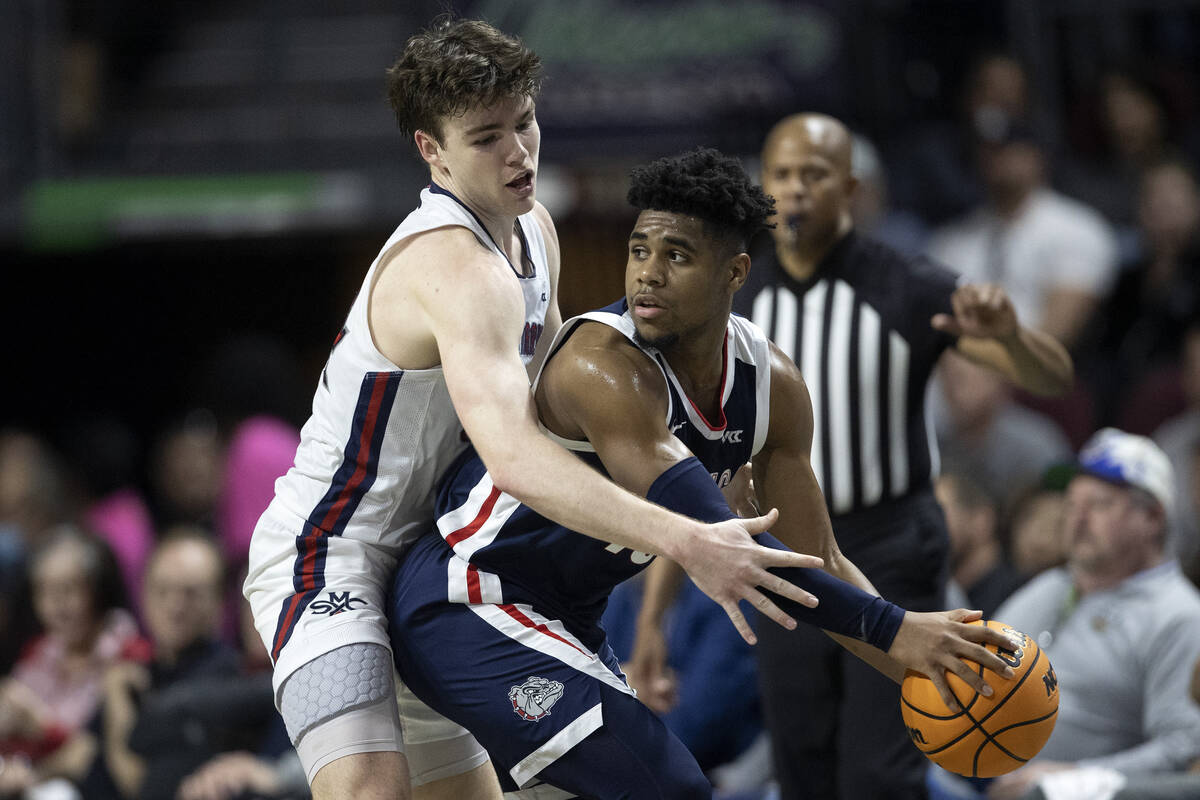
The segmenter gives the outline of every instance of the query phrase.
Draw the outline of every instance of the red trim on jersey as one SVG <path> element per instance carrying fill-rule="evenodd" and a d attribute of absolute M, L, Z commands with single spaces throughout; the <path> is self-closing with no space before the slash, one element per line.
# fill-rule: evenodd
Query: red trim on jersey
<path fill-rule="evenodd" d="M 482 599 L 480 581 L 477 568 L 473 565 L 468 565 L 466 574 L 468 598 L 469 602 L 475 604 L 482 604 Z"/>
<path fill-rule="evenodd" d="M 728 331 L 723 342 L 722 363 L 722 371 L 718 391 L 719 425 L 715 427 L 709 422 L 703 413 L 690 398 L 684 393 L 685 397 L 701 420 L 711 432 L 720 432 L 725 430 L 728 424 L 724 410 L 723 403 L 728 367 Z"/>
<path fill-rule="evenodd" d="M 337 520 L 359 484 L 365 479 L 372 460 L 372 454 L 370 445 L 378 415 L 391 373 L 380 373 L 375 378 L 371 396 L 360 437 L 359 447 L 357 453 L 354 473 L 344 486 L 338 497 L 318 526 L 323 531 L 328 531 Z"/>
<path fill-rule="evenodd" d="M 497 487 L 493 487 L 477 515 L 468 525 L 445 536 L 445 541 L 452 547 L 475 534 L 489 517 L 501 493 Z"/>
<path fill-rule="evenodd" d="M 277 661 L 283 646 L 290 636 L 294 618 L 304 596 L 300 594 L 293 594 L 287 602 L 287 606 L 282 623 L 278 624 L 275 640 L 273 644 L 271 655 L 273 661 Z"/>
<path fill-rule="evenodd" d="M 535 623 L 513 605 L 509 604 L 505 604 L 496 606 L 515 620 L 524 626 L 550 637 L 567 645 L 590 658 L 594 658 L 593 654 L 586 652 L 557 634 L 549 630 L 546 625 Z"/>

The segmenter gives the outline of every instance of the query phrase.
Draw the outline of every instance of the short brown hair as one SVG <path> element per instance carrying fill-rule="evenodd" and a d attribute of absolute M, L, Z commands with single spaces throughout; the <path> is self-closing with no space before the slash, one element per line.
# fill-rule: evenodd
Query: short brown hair
<path fill-rule="evenodd" d="M 441 140 L 443 120 L 462 114 L 473 106 L 489 106 L 504 99 L 516 97 L 536 97 L 540 90 L 542 71 L 540 58 L 515 37 L 503 33 L 485 22 L 442 17 L 426 30 L 408 39 L 401 57 L 387 70 L 388 97 L 402 132 L 408 139 L 419 129 Z"/>

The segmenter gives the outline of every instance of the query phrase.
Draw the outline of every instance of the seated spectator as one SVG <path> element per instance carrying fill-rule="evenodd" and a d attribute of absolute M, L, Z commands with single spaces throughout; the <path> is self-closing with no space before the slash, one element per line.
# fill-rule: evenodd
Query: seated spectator
<path fill-rule="evenodd" d="M 152 510 L 160 530 L 177 525 L 197 525 L 212 528 L 222 476 L 223 449 L 213 414 L 204 410 L 193 410 L 162 432 L 154 445 L 151 460 L 151 499 Z"/>
<path fill-rule="evenodd" d="M 1117 242 L 1110 225 L 1095 211 L 1050 189 L 1046 183 L 1046 154 L 1034 133 L 1021 123 L 1010 123 L 993 132 L 994 138 L 981 146 L 979 160 L 987 192 L 987 202 L 962 219 L 936 231 L 928 247 L 931 257 L 961 272 L 972 283 L 997 283 L 1007 290 L 1020 318 L 1032 327 L 1042 329 L 1072 349 L 1081 330 L 1110 289 L 1117 261 Z"/>
<path fill-rule="evenodd" d="M 217 754 L 187 776 L 180 785 L 176 800 L 253 800 L 257 798 L 307 798 L 309 794 L 307 778 L 299 758 L 291 744 L 281 718 L 274 712 L 270 684 L 271 663 L 266 649 L 253 624 L 253 618 L 248 601 L 242 596 L 238 604 L 239 639 L 242 649 L 242 674 L 236 678 L 222 681 L 221 686 L 205 687 L 206 698 L 202 695 L 197 698 L 212 705 L 212 719 L 236 720 L 238 724 L 253 726 L 263 731 L 256 750 L 244 749 Z M 230 698 L 242 706 L 230 709 Z M 246 570 L 242 570 L 238 584 L 244 581 Z"/>
<path fill-rule="evenodd" d="M 997 612 L 997 617 L 1035 638 L 1051 660 L 1059 679 L 1060 705 L 1056 728 L 1040 754 L 1028 765 L 993 781 L 987 792 L 990 799 L 1023 798 L 1041 781 L 1048 797 L 1103 770 L 1118 787 L 1137 776 L 1182 773 L 1200 756 L 1200 709 L 1188 697 L 1192 669 L 1200 655 L 1200 594 L 1165 551 L 1169 514 L 1175 499 L 1172 469 L 1164 453 L 1148 439 L 1105 428 L 1081 450 L 1077 474 L 1068 485 L 1065 527 L 1069 557 L 1065 567 L 1047 571 L 1016 592 Z M 1197 797 L 1192 792 L 1155 797 Z"/>
<path fill-rule="evenodd" d="M 1066 560 L 1066 551 L 1062 526 L 1063 512 L 1065 504 L 1065 487 L 1046 477 L 1058 471 L 1053 466 L 1043 477 L 1042 482 L 1023 493 L 1014 501 L 1009 515 L 1008 536 L 1008 551 L 1012 564 L 1025 580 L 1048 569 L 1062 565 Z"/>
<path fill-rule="evenodd" d="M 32 434 L 15 430 L 0 430 L 0 525 L 10 526 L 21 536 L 26 550 L 35 549 L 44 532 L 70 518 L 71 506 L 66 477 L 57 457 L 48 444 Z"/>
<path fill-rule="evenodd" d="M 939 448 L 946 463 L 953 464 L 996 500 L 1002 513 L 1006 512 L 1019 493 L 1036 483 L 1049 465 L 1071 459 L 1071 448 L 1063 433 L 1050 419 L 1012 401 L 1010 386 L 997 374 L 974 364 L 953 352 L 948 352 L 939 363 L 937 383 L 940 391 L 933 395 L 933 418 Z"/>
<path fill-rule="evenodd" d="M 66 438 L 71 443 L 67 453 L 80 486 L 82 503 L 81 518 L 88 529 L 103 537 L 112 549 L 121 571 L 130 608 L 140 620 L 141 582 L 147 560 L 155 539 L 154 525 L 149 508 L 137 484 L 140 471 L 140 445 L 136 434 L 124 423 L 110 416 L 81 420 L 70 428 Z"/>
<path fill-rule="evenodd" d="M 995 501 L 975 482 L 961 472 L 946 471 L 935 482 L 935 495 L 945 514 L 950 541 L 951 581 L 947 606 L 981 609 L 985 618 L 991 618 L 999 605 L 1023 582 L 1023 577 L 1008 561 L 998 535 L 998 513 Z"/>
<path fill-rule="evenodd" d="M 1185 566 L 1195 570 L 1200 564 L 1200 507 L 1190 500 L 1200 497 L 1197 493 L 1196 449 L 1200 444 L 1200 317 L 1189 326 L 1184 338 L 1181 379 L 1188 407 L 1186 411 L 1163 424 L 1153 435 L 1154 440 L 1165 451 L 1173 466 L 1176 482 L 1176 492 L 1180 500 L 1172 517 L 1171 550 Z"/>
<path fill-rule="evenodd" d="M 144 582 L 146 619 L 153 643 L 153 655 L 148 667 L 126 663 L 109 669 L 104 678 L 104 703 L 98 726 L 100 754 L 82 787 L 85 798 L 174 798 L 181 781 L 214 754 L 231 748 L 230 733 L 211 717 L 230 712 L 210 692 L 239 674 L 238 653 L 216 638 L 222 617 L 223 567 L 220 551 L 209 534 L 197 528 L 169 532 L 150 557 Z M 249 705 L 252 691 L 242 701 Z"/>
<path fill-rule="evenodd" d="M 126 610 L 120 575 L 112 552 L 101 539 L 66 525 L 50 532 L 47 539 L 31 559 L 33 610 L 43 632 L 30 643 L 8 679 L 0 685 L 0 755 L 24 754 L 43 775 L 70 769 L 50 760 L 70 737 L 88 723 L 99 705 L 105 669 L 124 660 L 144 660 L 149 654 L 149 644 L 141 638 L 131 614 Z M 70 755 L 59 754 L 59 760 L 70 760 Z"/>
<path fill-rule="evenodd" d="M 1124 267 L 1109 299 L 1097 310 L 1085 334 L 1079 368 L 1096 390 L 1103 419 L 1113 419 L 1137 406 L 1138 390 L 1155 371 L 1179 361 L 1186 330 L 1200 312 L 1200 192 L 1194 171 L 1182 161 L 1170 160 L 1152 165 L 1141 177 L 1138 194 L 1138 218 L 1141 248 L 1138 258 Z M 1160 403 L 1167 399 L 1159 388 L 1150 398 Z M 1123 424 L 1138 421 L 1132 417 Z"/>
<path fill-rule="evenodd" d="M 1122 69 L 1109 69 L 1100 78 L 1090 102 L 1085 99 L 1069 148 L 1072 157 L 1065 158 L 1057 173 L 1058 183 L 1066 193 L 1079 198 L 1101 212 L 1115 225 L 1128 228 L 1135 221 L 1137 188 L 1142 172 L 1172 150 L 1169 105 L 1162 91 L 1146 76 Z"/>
<path fill-rule="evenodd" d="M 914 210 L 927 224 L 938 225 L 966 213 L 980 202 L 984 192 L 974 162 L 979 138 L 992 136 L 1012 120 L 1027 117 L 1030 106 L 1030 82 L 1025 66 L 1009 53 L 993 51 L 980 54 L 968 70 L 955 108 L 954 119 L 923 123 L 903 136 L 889 159 L 894 198 L 899 207 Z"/>

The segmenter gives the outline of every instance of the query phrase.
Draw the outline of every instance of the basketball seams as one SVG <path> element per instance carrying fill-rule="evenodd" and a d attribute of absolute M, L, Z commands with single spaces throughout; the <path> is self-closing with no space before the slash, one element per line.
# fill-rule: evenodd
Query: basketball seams
<path fill-rule="evenodd" d="M 1014 753 L 996 740 L 1001 734 L 1014 729 L 1043 722 L 1057 715 L 1057 707 L 1054 711 L 1037 718 L 1014 723 L 989 734 L 984 731 L 986 739 L 977 750 L 973 762 L 973 777 L 978 777 L 978 762 L 980 756 L 989 743 L 993 745 L 1005 755 L 1022 764 L 1027 763 L 1036 753 L 1024 758 Z"/>
<path fill-rule="evenodd" d="M 1020 675 L 1013 680 L 1010 688 L 999 697 L 987 698 L 975 691 L 969 702 L 961 703 L 956 686 L 951 685 L 951 691 L 962 706 L 959 711 L 943 715 L 918 707 L 917 702 L 944 711 L 944 703 L 930 694 L 928 682 L 903 687 L 909 690 L 901 692 L 901 708 L 906 723 L 919 732 L 927 723 L 936 734 L 935 740 L 947 735 L 953 737 L 931 749 L 919 743 L 924 737 L 914 736 L 913 746 L 933 761 L 970 777 L 988 777 L 1006 773 L 1026 763 L 1038 753 L 1053 727 L 1058 711 L 1057 704 L 1046 714 L 1034 709 L 1039 705 L 1043 711 L 1052 703 L 1048 698 L 1044 706 L 1032 698 L 1031 687 L 1039 683 L 1037 676 L 1044 656 L 1040 646 L 1022 633 L 1025 655 L 1032 656 L 1020 666 Z M 977 623 L 992 629 L 1006 628 L 1003 622 L 982 619 Z M 993 720 L 1004 723 L 1004 727 L 990 732 L 985 726 Z M 1035 718 L 1007 722 L 1015 717 L 1030 712 L 1038 714 Z M 985 668 L 977 662 L 968 662 L 976 673 L 982 677 Z M 987 644 L 988 651 L 999 653 L 1001 649 Z M 1009 706 L 1009 700 L 1021 696 L 1014 706 Z M 988 751 L 989 743 L 997 749 L 993 752 Z M 909 677 L 918 678 L 917 674 L 911 672 Z M 955 721 L 965 719 L 968 725 Z M 977 730 L 980 739 L 973 739 Z"/>
<path fill-rule="evenodd" d="M 957 736 L 934 750 L 921 750 L 927 755 L 935 754 L 961 741 L 975 731 L 981 732 L 986 739 L 990 740 L 992 736 L 981 726 L 986 722 L 1007 702 L 1020 687 L 1034 670 L 1042 655 L 1039 647 L 1033 661 L 1008 693 L 1002 697 L 988 713 L 977 721 L 968 711 L 962 711 L 973 724 Z M 981 747 L 986 746 L 986 740 Z M 999 743 L 994 743 L 999 747 Z"/>

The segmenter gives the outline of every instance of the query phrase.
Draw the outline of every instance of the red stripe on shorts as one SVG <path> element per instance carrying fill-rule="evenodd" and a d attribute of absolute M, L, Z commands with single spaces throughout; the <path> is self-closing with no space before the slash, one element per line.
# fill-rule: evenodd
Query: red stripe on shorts
<path fill-rule="evenodd" d="M 475 534 L 489 517 L 501 493 L 498 488 L 493 487 L 477 515 L 468 525 L 453 532 L 445 537 L 445 540 L 451 547 Z"/>
<path fill-rule="evenodd" d="M 571 647 L 589 658 L 595 658 L 592 654 L 581 649 L 569 641 L 548 629 L 546 625 L 533 622 L 527 616 L 514 606 L 510 604 L 505 604 L 497 606 L 515 620 L 527 627 L 561 642 Z"/>

